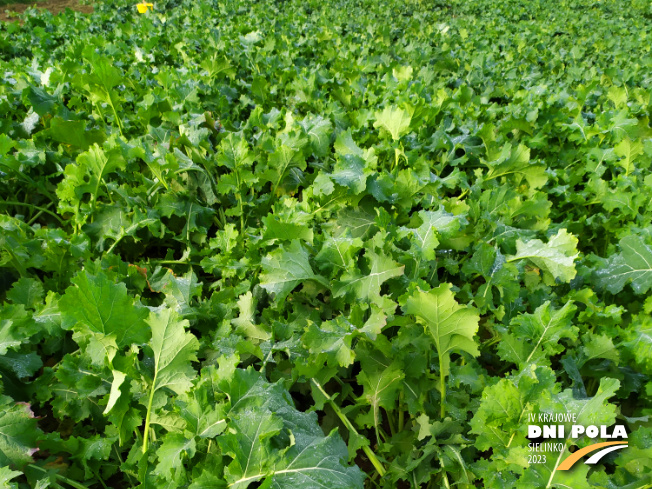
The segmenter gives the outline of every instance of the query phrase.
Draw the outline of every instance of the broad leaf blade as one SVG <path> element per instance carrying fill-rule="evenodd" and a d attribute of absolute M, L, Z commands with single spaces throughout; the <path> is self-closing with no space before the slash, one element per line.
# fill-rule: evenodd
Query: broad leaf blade
<path fill-rule="evenodd" d="M 389 132 L 393 140 L 395 141 L 399 140 L 401 136 L 409 132 L 411 117 L 410 113 L 398 107 L 387 107 L 382 111 L 376 112 L 375 116 L 377 120 L 373 123 L 375 128 L 382 128 Z"/>
<path fill-rule="evenodd" d="M 147 309 L 135 303 L 133 299 L 127 295 L 127 289 L 123 283 L 114 283 L 103 273 L 92 275 L 85 271 L 80 273 L 72 280 L 73 284 L 60 299 L 59 304 L 63 322 L 62 326 L 66 329 L 73 329 L 86 338 L 93 335 L 110 336 L 114 338 L 119 349 L 134 344 L 143 344 L 147 342 L 150 336 L 149 330 L 146 326 L 144 321 L 148 314 Z"/>
<path fill-rule="evenodd" d="M 550 238 L 546 245 L 540 240 L 534 239 L 524 243 L 520 239 L 516 241 L 517 254 L 507 257 L 507 262 L 527 259 L 544 272 L 544 277 L 548 277 L 548 281 L 553 285 L 557 279 L 563 282 L 569 282 L 576 276 L 576 271 L 574 261 L 579 255 L 577 251 L 577 246 L 578 240 L 564 229 L 561 229 L 558 233 Z"/>
<path fill-rule="evenodd" d="M 347 453 L 346 446 L 334 430 L 326 437 L 317 423 L 316 413 L 302 413 L 294 408 L 286 391 L 278 384 L 269 384 L 254 370 L 245 371 L 237 369 L 233 376 L 219 385 L 228 392 L 231 403 L 229 430 L 216 439 L 219 447 L 234 460 L 226 467 L 225 476 L 231 489 L 246 489 L 255 481 L 264 481 L 262 487 L 285 489 L 306 488 L 363 489 L 363 477 L 360 469 L 346 465 Z"/>
<path fill-rule="evenodd" d="M 605 268 L 595 272 L 596 284 L 614 294 L 621 292 L 628 282 L 637 294 L 645 294 L 652 286 L 652 248 L 645 243 L 641 237 L 634 235 L 629 235 L 620 240 L 621 253 L 610 257 Z"/>
<path fill-rule="evenodd" d="M 8 397 L 2 396 L 0 400 L 2 407 L 0 411 L 0 464 L 3 466 L 16 466 L 21 467 L 32 461 L 32 454 L 37 451 L 36 445 L 39 431 L 37 427 L 37 421 L 28 405 L 21 403 L 16 403 Z"/>
<path fill-rule="evenodd" d="M 342 281 L 333 290 L 335 298 L 350 293 L 354 296 L 361 299 L 372 300 L 380 298 L 381 285 L 389 279 L 403 275 L 404 269 L 404 265 L 400 265 L 387 256 L 368 250 L 365 255 L 369 263 L 369 273 L 347 272 L 342 277 Z"/>
<path fill-rule="evenodd" d="M 548 358 L 563 351 L 564 347 L 560 342 L 564 338 L 576 340 L 579 329 L 571 324 L 576 308 L 569 300 L 561 309 L 554 309 L 549 301 L 537 308 L 533 314 L 523 314 L 513 319 L 508 332 L 502 336 L 502 340 L 498 347 L 498 353 L 503 360 L 517 364 L 521 370 L 530 363 L 535 364 L 548 363 Z"/>
<path fill-rule="evenodd" d="M 310 265 L 308 253 L 301 244 L 299 240 L 293 240 L 287 250 L 282 247 L 263 258 L 262 263 L 263 272 L 260 277 L 260 285 L 269 292 L 275 294 L 275 301 L 282 301 L 297 285 L 306 280 L 312 280 L 327 286 L 327 282 L 322 276 L 314 274 Z"/>
<path fill-rule="evenodd" d="M 187 320 L 179 320 L 177 313 L 170 309 L 165 309 L 160 312 L 151 314 L 147 321 L 151 328 L 152 334 L 150 344 L 154 357 L 154 379 L 152 385 L 154 391 L 167 387 L 178 394 L 182 394 L 190 388 L 192 381 L 196 373 L 190 362 L 197 360 L 196 355 L 199 345 L 197 338 L 191 333 L 184 331 L 189 324 Z"/>
<path fill-rule="evenodd" d="M 418 321 L 424 325 L 434 340 L 443 369 L 440 375 L 448 375 L 450 355 L 453 350 L 458 350 L 466 352 L 473 356 L 479 355 L 475 338 L 479 325 L 479 314 L 474 308 L 462 306 L 457 303 L 451 290 L 451 284 L 443 284 L 428 292 L 417 289 L 408 299 L 403 309 L 405 313 L 416 316 Z"/>

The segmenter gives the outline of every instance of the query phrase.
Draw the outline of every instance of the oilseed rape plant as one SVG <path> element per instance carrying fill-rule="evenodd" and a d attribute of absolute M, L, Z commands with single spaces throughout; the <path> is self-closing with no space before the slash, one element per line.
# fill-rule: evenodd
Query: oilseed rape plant
<path fill-rule="evenodd" d="M 93 3 L 93 13 L 28 9 L 16 21 L 0 23 L 0 486 L 8 488 L 363 489 L 639 489 L 652 487 L 652 210 L 651 3 L 643 0 L 473 0 L 164 0 L 155 4 L 111 0 Z"/>

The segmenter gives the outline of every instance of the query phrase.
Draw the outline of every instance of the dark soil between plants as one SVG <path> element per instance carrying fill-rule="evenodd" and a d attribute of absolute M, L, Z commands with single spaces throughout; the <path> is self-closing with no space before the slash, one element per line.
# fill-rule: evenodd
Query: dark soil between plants
<path fill-rule="evenodd" d="M 67 8 L 84 13 L 89 13 L 93 12 L 93 7 L 90 5 L 83 5 L 79 3 L 79 0 L 47 0 L 43 1 L 27 3 L 16 3 L 0 6 L 0 21 L 9 22 L 17 19 L 18 15 L 22 13 L 27 9 L 33 7 L 50 10 L 55 16 Z"/>

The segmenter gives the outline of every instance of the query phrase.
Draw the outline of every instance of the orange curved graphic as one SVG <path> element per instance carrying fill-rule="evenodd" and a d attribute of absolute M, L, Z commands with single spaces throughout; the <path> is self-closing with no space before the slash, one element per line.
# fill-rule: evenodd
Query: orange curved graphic
<path fill-rule="evenodd" d="M 567 470 L 571 468 L 577 461 L 585 455 L 589 453 L 604 447 L 615 445 L 627 445 L 627 442 L 603 442 L 590 445 L 579 450 L 573 453 L 569 456 L 560 464 L 556 470 Z"/>

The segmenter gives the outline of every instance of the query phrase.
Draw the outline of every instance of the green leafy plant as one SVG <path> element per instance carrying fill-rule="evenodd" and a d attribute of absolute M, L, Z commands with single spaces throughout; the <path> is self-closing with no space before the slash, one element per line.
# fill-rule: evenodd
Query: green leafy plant
<path fill-rule="evenodd" d="M 0 24 L 0 397 L 0 486 L 11 488 L 374 488 L 575 488 L 639 489 L 652 487 L 652 319 L 652 213 L 650 203 L 652 147 L 648 2 L 604 0 L 525 1 L 265 0 L 164 0 L 142 14 L 124 0 L 96 3 L 92 14 L 27 10 L 18 22 Z M 601 440 L 563 436 L 544 459 L 532 459 L 527 427 L 531 420 L 549 413 L 576 415 L 580 424 L 626 426 L 628 447 L 594 464 L 556 470 L 570 452 Z"/>

